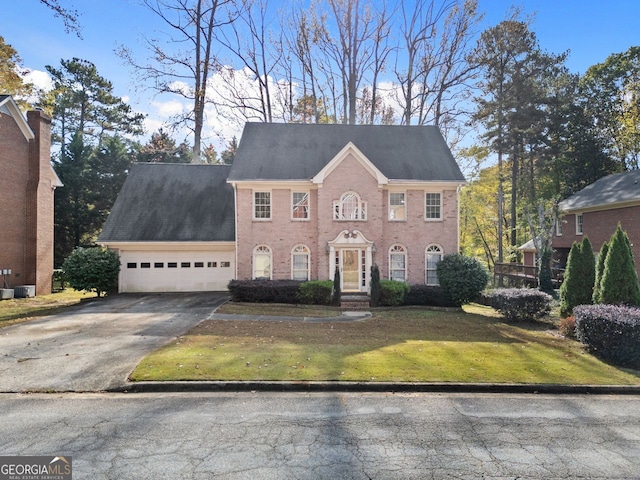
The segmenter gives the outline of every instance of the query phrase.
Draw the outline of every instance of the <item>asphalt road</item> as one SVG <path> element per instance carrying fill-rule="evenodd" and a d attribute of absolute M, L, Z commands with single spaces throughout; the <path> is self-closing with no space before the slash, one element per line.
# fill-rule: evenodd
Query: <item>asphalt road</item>
<path fill-rule="evenodd" d="M 73 457 L 73 479 L 298 479 L 502 479 L 640 479 L 640 398 L 635 396 L 574 396 L 467 394 L 401 394 L 273 393 L 260 392 L 203 394 L 0 394 L 0 450 L 3 455 L 61 455 Z"/>
<path fill-rule="evenodd" d="M 84 302 L 61 313 L 0 329 L 0 392 L 100 391 L 119 388 L 125 385 L 127 377 L 143 357 L 207 318 L 226 297 L 223 293 L 208 292 L 185 294 L 125 294 Z"/>

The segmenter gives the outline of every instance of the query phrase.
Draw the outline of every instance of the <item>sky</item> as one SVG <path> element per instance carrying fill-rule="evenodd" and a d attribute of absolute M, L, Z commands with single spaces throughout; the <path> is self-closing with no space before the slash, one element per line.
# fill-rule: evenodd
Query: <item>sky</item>
<path fill-rule="evenodd" d="M 101 75 L 113 83 L 113 93 L 131 104 L 134 110 L 147 114 L 146 126 L 149 134 L 158 129 L 170 114 L 181 108 L 175 99 L 154 97 L 134 83 L 132 72 L 114 52 L 122 44 L 144 57 L 141 41 L 143 35 L 151 36 L 163 27 L 158 19 L 135 0 L 61 0 L 61 4 L 75 8 L 79 13 L 82 38 L 78 38 L 74 33 L 66 33 L 62 20 L 53 16 L 52 12 L 37 0 L 0 0 L 0 34 L 18 53 L 22 60 L 22 66 L 34 71 L 35 78 L 43 79 L 46 65 L 59 66 L 62 59 L 80 58 L 93 62 Z M 534 15 L 530 28 L 536 35 L 543 50 L 556 54 L 569 50 L 567 65 L 571 72 L 583 74 L 590 66 L 604 61 L 610 54 L 624 52 L 630 47 L 640 45 L 640 0 L 520 0 L 479 0 L 479 7 L 485 14 L 481 29 L 492 27 L 505 18 L 512 4 L 520 5 L 525 16 Z M 240 128 L 209 117 L 209 133 L 214 143 L 228 141 L 234 135 L 240 136 Z"/>

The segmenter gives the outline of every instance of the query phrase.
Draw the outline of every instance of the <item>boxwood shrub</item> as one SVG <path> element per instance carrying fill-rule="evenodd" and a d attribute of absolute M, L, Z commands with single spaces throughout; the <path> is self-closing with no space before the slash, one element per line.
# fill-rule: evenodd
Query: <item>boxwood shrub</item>
<path fill-rule="evenodd" d="M 552 296 L 537 289 L 519 288 L 499 288 L 490 293 L 491 301 L 491 306 L 500 312 L 506 320 L 513 321 L 532 321 L 537 320 L 543 317 L 551 311 L 551 306 Z"/>
<path fill-rule="evenodd" d="M 329 280 L 324 281 L 310 281 L 304 282 L 300 285 L 298 295 L 299 301 L 304 304 L 330 305 L 332 301 L 332 294 L 334 281 Z"/>
<path fill-rule="evenodd" d="M 640 309 L 626 306 L 610 305 L 581 305 L 574 308 L 576 331 L 576 338 L 587 346 L 590 351 L 602 358 L 620 366 L 640 369 Z"/>
<path fill-rule="evenodd" d="M 228 283 L 228 288 L 231 294 L 232 301 L 241 302 L 272 303 L 299 303 L 298 293 L 302 282 L 293 280 L 233 280 Z"/>
<path fill-rule="evenodd" d="M 411 285 L 409 293 L 405 295 L 404 304 L 407 305 L 420 305 L 442 307 L 456 307 L 458 306 L 451 298 L 447 291 L 443 287 L 420 284 Z"/>
<path fill-rule="evenodd" d="M 403 305 L 406 294 L 410 292 L 410 285 L 404 282 L 389 280 L 380 280 L 380 306 L 396 306 Z"/>

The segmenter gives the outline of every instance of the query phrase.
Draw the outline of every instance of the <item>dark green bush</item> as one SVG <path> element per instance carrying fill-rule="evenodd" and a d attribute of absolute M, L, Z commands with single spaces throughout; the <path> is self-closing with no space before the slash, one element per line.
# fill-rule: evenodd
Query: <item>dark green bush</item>
<path fill-rule="evenodd" d="M 437 265 L 437 274 L 440 285 L 446 290 L 452 300 L 457 306 L 474 301 L 486 286 L 489 280 L 489 274 L 487 270 L 477 259 L 457 254 L 451 254 L 444 257 Z"/>
<path fill-rule="evenodd" d="M 371 300 L 370 303 L 372 307 L 377 307 L 380 305 L 381 295 L 380 278 L 379 267 L 374 264 L 371 268 L 371 287 L 370 296 Z"/>
<path fill-rule="evenodd" d="M 640 287 L 634 261 L 629 238 L 619 225 L 608 243 L 608 252 L 604 261 L 604 266 L 601 278 L 599 284 L 599 302 L 604 304 L 640 306 Z"/>
<path fill-rule="evenodd" d="M 620 366 L 640 369 L 640 309 L 625 306 L 609 305 L 583 305 L 574 308 L 576 335 L 579 340 L 586 345 L 590 351 L 602 358 Z"/>
<path fill-rule="evenodd" d="M 77 247 L 72 252 L 65 260 L 62 266 L 64 276 L 72 288 L 96 293 L 99 298 L 104 293 L 108 293 L 117 289 L 117 284 L 120 267 L 119 255 L 114 251 L 96 247 L 92 248 Z"/>
<path fill-rule="evenodd" d="M 241 302 L 268 303 L 287 303 L 292 304 L 299 303 L 298 294 L 302 282 L 293 280 L 233 280 L 228 283 L 228 288 L 231 294 L 232 301 Z"/>
<path fill-rule="evenodd" d="M 535 289 L 519 288 L 503 288 L 494 290 L 490 295 L 491 299 L 491 306 L 500 312 L 506 320 L 513 321 L 533 321 L 541 318 L 548 314 L 551 310 L 551 303 L 552 299 L 551 295 Z"/>
<path fill-rule="evenodd" d="M 420 284 L 410 285 L 410 292 L 405 296 L 404 303 L 406 305 L 419 305 L 443 307 L 456 307 L 458 306 L 450 297 L 447 291 L 443 287 Z"/>
<path fill-rule="evenodd" d="M 338 267 L 335 268 L 333 284 L 332 297 L 331 304 L 335 306 L 340 306 L 341 300 L 341 279 L 340 272 Z"/>
<path fill-rule="evenodd" d="M 584 237 L 580 243 L 574 242 L 569 253 L 563 282 L 559 290 L 559 294 L 561 305 L 561 315 L 566 316 L 570 315 L 575 306 L 580 305 L 591 304 L 593 295 L 593 290 L 595 282 L 596 268 L 595 257 L 588 237 Z"/>
<path fill-rule="evenodd" d="M 298 295 L 299 301 L 304 304 L 326 305 L 330 305 L 332 300 L 333 282 L 329 279 L 324 281 L 310 281 L 304 282 L 300 285 Z"/>
<path fill-rule="evenodd" d="M 390 280 L 380 280 L 380 306 L 398 306 L 403 304 L 405 296 L 410 290 L 408 283 Z"/>

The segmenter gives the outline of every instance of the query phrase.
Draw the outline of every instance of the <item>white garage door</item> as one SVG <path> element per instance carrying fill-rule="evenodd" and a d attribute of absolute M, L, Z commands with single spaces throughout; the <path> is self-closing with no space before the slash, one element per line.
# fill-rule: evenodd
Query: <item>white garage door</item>
<path fill-rule="evenodd" d="M 119 287 L 119 292 L 160 292 L 191 291 L 222 291 L 227 289 L 228 282 L 233 279 L 235 272 L 235 252 L 228 251 L 120 251 L 121 268 L 120 272 Z"/>

